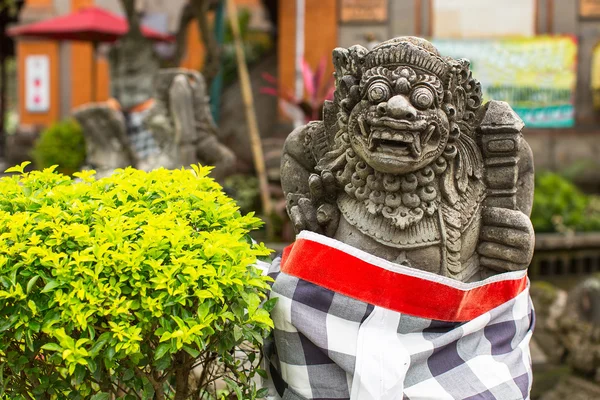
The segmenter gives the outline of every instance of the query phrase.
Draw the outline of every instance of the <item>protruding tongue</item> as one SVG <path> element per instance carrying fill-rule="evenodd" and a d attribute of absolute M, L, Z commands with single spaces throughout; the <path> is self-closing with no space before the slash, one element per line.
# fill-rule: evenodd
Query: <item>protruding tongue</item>
<path fill-rule="evenodd" d="M 376 150 L 377 144 L 373 136 L 374 135 L 370 135 L 368 139 L 368 147 L 370 151 Z"/>
<path fill-rule="evenodd" d="M 409 148 L 413 157 L 417 158 L 421 156 L 422 152 L 421 140 L 420 133 L 416 132 L 413 135 L 414 139 L 412 143 L 409 144 Z"/>

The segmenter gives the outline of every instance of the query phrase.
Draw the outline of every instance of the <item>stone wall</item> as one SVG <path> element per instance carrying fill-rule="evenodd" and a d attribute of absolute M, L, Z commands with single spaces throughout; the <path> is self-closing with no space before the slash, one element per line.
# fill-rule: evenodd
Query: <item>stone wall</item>
<path fill-rule="evenodd" d="M 568 130 L 562 129 L 533 129 L 529 130 L 525 129 L 525 137 L 533 150 L 535 166 L 537 171 L 548 170 L 558 172 L 565 172 L 569 170 L 576 173 L 573 180 L 586 191 L 600 193 L 600 129 L 593 130 L 575 129 Z"/>

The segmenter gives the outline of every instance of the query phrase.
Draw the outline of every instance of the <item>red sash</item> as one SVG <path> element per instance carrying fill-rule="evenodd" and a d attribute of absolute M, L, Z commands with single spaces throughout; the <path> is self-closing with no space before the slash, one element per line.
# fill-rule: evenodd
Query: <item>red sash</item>
<path fill-rule="evenodd" d="M 464 283 L 430 273 L 399 265 L 379 258 L 330 238 L 309 232 L 302 232 L 294 243 L 284 250 L 280 271 L 320 286 L 364 302 L 399 312 L 423 318 L 443 321 L 462 322 L 471 320 L 513 299 L 528 287 L 528 279 L 525 271 L 511 272 L 497 275 L 480 282 Z"/>

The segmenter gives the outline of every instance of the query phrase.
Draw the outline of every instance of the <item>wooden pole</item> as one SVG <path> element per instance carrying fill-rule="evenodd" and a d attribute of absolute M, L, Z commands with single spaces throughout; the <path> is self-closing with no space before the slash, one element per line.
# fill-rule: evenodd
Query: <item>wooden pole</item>
<path fill-rule="evenodd" d="M 261 141 L 254 106 L 250 79 L 245 58 L 238 20 L 236 5 L 233 0 L 225 0 L 227 3 L 227 12 L 233 35 L 235 46 L 238 72 L 249 133 L 254 162 L 259 181 L 263 211 L 266 218 L 266 224 L 267 240 L 273 240 L 272 210 L 273 210 L 269 189 L 266 170 Z"/>

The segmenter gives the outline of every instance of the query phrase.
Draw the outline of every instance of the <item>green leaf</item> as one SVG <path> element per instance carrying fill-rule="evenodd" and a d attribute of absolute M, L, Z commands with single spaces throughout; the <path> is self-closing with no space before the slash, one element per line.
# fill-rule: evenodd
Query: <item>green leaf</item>
<path fill-rule="evenodd" d="M 112 361 L 116 353 L 115 348 L 111 346 L 112 347 L 107 348 L 104 354 L 105 358 L 109 361 Z"/>
<path fill-rule="evenodd" d="M 98 355 L 101 350 L 106 344 L 108 341 L 110 337 L 110 333 L 109 332 L 105 332 L 96 340 L 90 349 L 89 352 L 91 356 L 95 356 Z"/>
<path fill-rule="evenodd" d="M 278 297 L 274 297 L 266 301 L 263 305 L 263 309 L 264 309 L 269 312 L 271 312 L 274 308 L 278 300 Z"/>
<path fill-rule="evenodd" d="M 0 320 L 0 332 L 3 332 L 7 330 L 13 326 L 16 322 L 18 320 L 19 316 L 15 314 L 12 314 L 8 319 Z"/>
<path fill-rule="evenodd" d="M 243 336 L 243 332 L 241 327 L 236 325 L 233 330 L 234 338 L 236 342 L 240 340 Z"/>
<path fill-rule="evenodd" d="M 238 399 L 239 400 L 243 400 L 243 396 L 240 388 L 238 384 L 231 379 L 227 377 L 223 377 L 223 379 L 226 383 L 230 389 L 234 390 Z"/>
<path fill-rule="evenodd" d="M 267 388 L 265 387 L 258 390 L 256 394 L 256 398 L 265 398 L 269 393 L 269 388 Z"/>
<path fill-rule="evenodd" d="M 154 357 L 155 360 L 158 360 L 164 356 L 171 348 L 171 344 L 169 343 L 161 343 L 156 349 Z"/>
<path fill-rule="evenodd" d="M 37 313 L 37 306 L 33 300 L 29 300 L 27 303 L 28 306 L 31 311 L 32 311 L 33 315 L 36 315 Z"/>
<path fill-rule="evenodd" d="M 72 381 L 74 385 L 80 385 L 83 381 L 85 377 L 86 373 L 86 372 L 85 368 L 81 365 L 76 365 L 75 370 Z"/>
<path fill-rule="evenodd" d="M 30 330 L 27 330 L 25 334 L 25 342 L 28 349 L 33 352 L 34 351 L 34 347 L 33 338 Z"/>
<path fill-rule="evenodd" d="M 97 369 L 97 365 L 95 361 L 91 359 L 86 359 L 88 368 L 93 375 L 95 373 Z"/>
<path fill-rule="evenodd" d="M 58 352 L 63 350 L 61 346 L 59 344 L 55 343 L 47 343 L 41 347 L 42 349 L 52 351 L 56 351 Z"/>
<path fill-rule="evenodd" d="M 54 289 L 59 286 L 59 284 L 58 282 L 54 280 L 50 280 L 44 287 L 42 290 L 42 293 L 45 293 L 50 291 Z"/>
<path fill-rule="evenodd" d="M 269 314 L 266 310 L 262 309 L 258 309 L 255 314 L 253 318 L 253 321 L 263 324 L 271 328 L 273 328 L 274 327 L 272 319 L 271 319 Z"/>
<path fill-rule="evenodd" d="M 29 324 L 29 328 L 31 332 L 32 331 L 36 333 L 39 333 L 41 328 L 41 324 L 40 322 L 35 320 L 30 320 L 28 326 Z"/>
<path fill-rule="evenodd" d="M 260 368 L 258 368 L 255 370 L 258 375 L 264 379 L 268 379 L 268 375 L 266 371 Z"/>
<path fill-rule="evenodd" d="M 167 355 L 166 355 L 158 359 L 154 364 L 155 366 L 158 371 L 163 371 L 170 367 L 172 363 L 172 358 Z"/>
<path fill-rule="evenodd" d="M 31 291 L 33 287 L 39 278 L 39 275 L 37 275 L 33 277 L 28 281 L 26 289 L 26 293 L 29 294 Z"/>
<path fill-rule="evenodd" d="M 185 345 L 184 344 L 183 348 L 192 358 L 196 359 L 200 354 L 201 353 L 197 350 L 189 346 Z"/>
<path fill-rule="evenodd" d="M 250 293 L 247 297 L 248 309 L 249 314 L 252 315 L 254 314 L 261 302 L 259 296 L 254 293 Z"/>
<path fill-rule="evenodd" d="M 212 307 L 213 302 L 209 300 L 206 300 L 200 304 L 197 311 L 198 317 L 199 320 L 203 320 L 206 318 L 210 311 L 211 305 Z"/>
<path fill-rule="evenodd" d="M 135 372 L 132 370 L 134 369 L 126 369 L 122 376 L 122 380 L 125 381 L 131 380 L 135 375 Z"/>
<path fill-rule="evenodd" d="M 90 400 L 109 400 L 111 399 L 111 395 L 108 393 L 97 393 L 90 398 Z"/>

